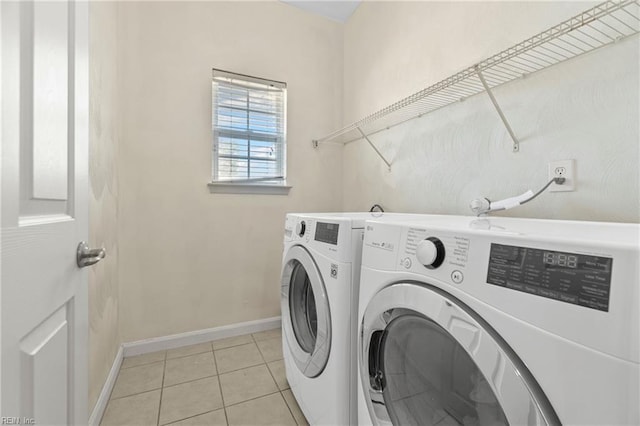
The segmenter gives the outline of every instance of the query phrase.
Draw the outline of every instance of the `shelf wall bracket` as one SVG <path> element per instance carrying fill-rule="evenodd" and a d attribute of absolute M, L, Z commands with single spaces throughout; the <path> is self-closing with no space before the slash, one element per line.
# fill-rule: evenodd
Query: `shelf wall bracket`
<path fill-rule="evenodd" d="M 513 152 L 519 152 L 519 142 L 514 133 L 511 127 L 492 92 L 485 79 L 478 65 L 477 64 L 474 68 L 481 82 L 491 101 L 508 132 L 513 141 Z"/>
<path fill-rule="evenodd" d="M 377 148 L 370 140 L 367 136 L 361 129 L 360 127 L 356 127 L 362 136 L 369 144 L 376 153 L 382 160 L 387 166 L 388 170 L 391 171 L 391 164 L 382 154 Z"/>

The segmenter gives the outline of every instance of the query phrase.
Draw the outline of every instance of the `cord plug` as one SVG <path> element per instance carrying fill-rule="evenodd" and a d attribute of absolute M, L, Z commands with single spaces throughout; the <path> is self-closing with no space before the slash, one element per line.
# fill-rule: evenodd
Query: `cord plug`
<path fill-rule="evenodd" d="M 557 177 L 552 180 L 556 183 L 556 184 L 561 185 L 565 183 L 566 179 L 567 178 L 561 177 Z"/>

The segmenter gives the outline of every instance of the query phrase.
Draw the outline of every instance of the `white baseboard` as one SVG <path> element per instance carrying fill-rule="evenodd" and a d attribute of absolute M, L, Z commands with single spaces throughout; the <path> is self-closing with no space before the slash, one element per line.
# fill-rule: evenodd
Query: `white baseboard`
<path fill-rule="evenodd" d="M 171 349 L 231 337 L 278 328 L 281 326 L 281 317 L 270 318 L 234 324 L 218 327 L 193 331 L 137 341 L 122 344 L 124 351 L 124 356 L 127 357 L 163 350 Z"/>
<path fill-rule="evenodd" d="M 278 328 L 281 326 L 281 317 L 276 317 L 234 324 L 218 327 L 182 333 L 137 341 L 122 344 L 117 353 L 112 366 L 88 422 L 89 426 L 98 426 L 102 418 L 108 402 L 124 357 L 134 356 L 157 351 L 171 349 L 231 337 Z"/>
<path fill-rule="evenodd" d="M 90 426 L 98 426 L 102 418 L 107 405 L 124 357 L 123 354 L 123 347 L 120 346 L 116 355 L 112 366 L 103 386 L 100 394 L 89 419 L 88 424 Z"/>

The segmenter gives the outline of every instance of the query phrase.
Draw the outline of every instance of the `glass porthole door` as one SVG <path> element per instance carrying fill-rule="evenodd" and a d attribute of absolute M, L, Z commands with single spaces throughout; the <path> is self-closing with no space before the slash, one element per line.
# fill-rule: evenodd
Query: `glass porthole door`
<path fill-rule="evenodd" d="M 398 283 L 382 290 L 371 300 L 364 314 L 360 347 L 361 366 L 360 373 L 369 411 L 374 424 L 387 425 L 460 425 L 469 426 L 492 425 L 559 425 L 560 421 L 536 381 L 518 357 L 486 322 L 464 304 L 436 287 L 418 283 Z"/>
<path fill-rule="evenodd" d="M 331 338 L 330 313 L 327 295 L 321 275 L 309 252 L 300 246 L 294 246 L 289 250 L 285 259 L 282 273 L 281 294 L 281 301 L 283 328 L 288 346 L 298 368 L 308 377 L 316 377 L 324 370 L 329 356 Z"/>

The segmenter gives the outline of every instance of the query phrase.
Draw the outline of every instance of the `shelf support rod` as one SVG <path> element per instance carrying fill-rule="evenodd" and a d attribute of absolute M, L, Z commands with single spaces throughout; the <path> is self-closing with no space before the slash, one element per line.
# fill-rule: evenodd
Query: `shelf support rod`
<path fill-rule="evenodd" d="M 361 129 L 360 127 L 356 127 L 362 136 L 369 144 L 376 153 L 382 160 L 387 166 L 389 171 L 391 170 L 391 165 L 377 148 L 370 140 L 367 136 Z"/>
<path fill-rule="evenodd" d="M 474 66 L 474 67 L 477 74 L 499 116 L 513 141 L 513 152 L 519 152 L 519 142 L 514 133 L 510 125 L 500 107 L 498 103 L 486 81 L 478 65 Z"/>

